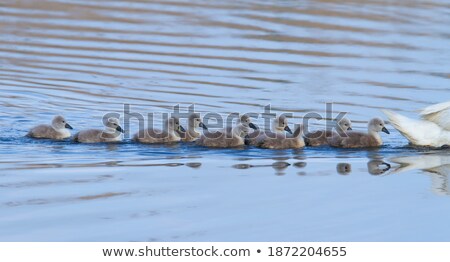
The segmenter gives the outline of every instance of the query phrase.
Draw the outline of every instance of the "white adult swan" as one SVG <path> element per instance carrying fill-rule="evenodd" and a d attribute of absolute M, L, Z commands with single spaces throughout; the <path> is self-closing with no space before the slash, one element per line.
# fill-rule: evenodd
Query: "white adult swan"
<path fill-rule="evenodd" d="M 430 106 L 420 111 L 420 116 L 423 118 L 419 120 L 409 118 L 388 110 L 382 110 L 388 117 L 392 125 L 404 136 L 408 139 L 411 144 L 419 146 L 440 147 L 450 145 L 450 101 Z"/>

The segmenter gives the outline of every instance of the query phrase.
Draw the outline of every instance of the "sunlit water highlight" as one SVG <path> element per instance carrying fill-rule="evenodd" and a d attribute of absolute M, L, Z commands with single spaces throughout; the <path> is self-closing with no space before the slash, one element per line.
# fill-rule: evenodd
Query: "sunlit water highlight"
<path fill-rule="evenodd" d="M 434 150 L 409 147 L 406 140 L 393 130 L 390 136 L 383 135 L 385 146 L 372 150 L 342 150 L 326 148 L 307 148 L 302 150 L 208 149 L 189 144 L 162 146 L 136 144 L 128 139 L 120 144 L 80 145 L 68 141 L 54 142 L 23 137 L 31 126 L 49 122 L 54 115 L 63 114 L 77 130 L 101 126 L 101 117 L 108 112 L 122 112 L 125 104 L 129 104 L 134 113 L 168 112 L 178 103 L 184 109 L 194 102 L 200 113 L 262 112 L 264 106 L 271 104 L 275 112 L 293 112 L 295 124 L 308 112 L 326 113 L 325 102 L 332 102 L 335 112 L 348 112 L 356 130 L 364 130 L 369 118 L 382 115 L 380 109 L 387 108 L 412 117 L 419 108 L 450 99 L 450 26 L 450 1 L 331 1 L 76 1 L 29 1 L 0 2 L 0 241 L 369 241 L 450 241 L 449 183 L 450 155 L 448 150 Z M 312 122 L 314 128 L 324 128 L 324 122 Z M 132 121 L 131 134 L 137 130 L 137 123 Z"/>

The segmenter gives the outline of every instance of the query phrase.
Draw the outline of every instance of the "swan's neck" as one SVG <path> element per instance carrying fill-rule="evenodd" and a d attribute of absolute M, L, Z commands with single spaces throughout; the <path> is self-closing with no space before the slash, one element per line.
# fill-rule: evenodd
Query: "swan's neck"
<path fill-rule="evenodd" d="M 105 128 L 103 132 L 110 135 L 112 137 L 107 139 L 109 140 L 112 141 L 120 141 L 122 133 L 116 129 L 115 128 L 105 127 Z"/>
<path fill-rule="evenodd" d="M 63 129 L 59 128 L 57 128 L 53 127 L 53 128 L 56 132 L 65 136 L 70 136 L 70 131 L 64 128 Z"/>
<path fill-rule="evenodd" d="M 200 135 L 200 133 L 195 130 L 197 129 L 193 126 L 190 126 L 187 131 L 190 137 L 199 137 Z"/>
<path fill-rule="evenodd" d="M 177 133 L 176 132 L 174 128 L 174 127 L 169 124 L 168 129 L 167 127 L 167 132 L 169 135 L 173 135 Z"/>
<path fill-rule="evenodd" d="M 383 143 L 382 139 L 379 133 L 375 131 L 371 130 L 369 130 L 369 135 L 375 139 L 379 145 L 382 145 Z"/>
<path fill-rule="evenodd" d="M 275 124 L 272 128 L 272 131 L 275 133 L 284 133 L 285 130 L 283 130 L 285 129 L 276 125 Z"/>
<path fill-rule="evenodd" d="M 238 126 L 236 127 L 234 127 L 232 132 L 234 136 L 239 137 L 243 137 L 244 135 L 244 131 L 243 133 L 242 127 Z"/>
<path fill-rule="evenodd" d="M 66 129 L 64 128 L 60 128 L 53 124 L 51 126 L 55 131 L 60 132 L 64 132 L 62 131 Z"/>
<path fill-rule="evenodd" d="M 341 127 L 341 126 L 337 124 L 335 128 L 337 133 L 341 136 L 342 136 L 346 135 L 347 131 L 345 131 L 345 129 Z"/>
<path fill-rule="evenodd" d="M 114 134 L 118 135 L 118 134 L 122 133 L 116 130 L 118 129 L 108 127 L 107 126 L 104 130 L 105 133 Z"/>

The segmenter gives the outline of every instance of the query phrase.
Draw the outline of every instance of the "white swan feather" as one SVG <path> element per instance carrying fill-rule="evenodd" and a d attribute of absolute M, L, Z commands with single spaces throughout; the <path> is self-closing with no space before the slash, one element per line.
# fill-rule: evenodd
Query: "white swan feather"
<path fill-rule="evenodd" d="M 388 117 L 392 126 L 393 126 L 404 136 L 408 139 L 411 144 L 419 146 L 440 147 L 446 145 L 450 145 L 450 131 L 446 129 L 440 125 L 442 121 L 437 123 L 426 119 L 420 119 L 418 120 L 409 118 L 389 110 L 382 110 Z M 437 112 L 442 112 L 438 110 Z"/>
<path fill-rule="evenodd" d="M 420 114 L 424 120 L 430 121 L 435 123 L 439 126 L 445 129 L 450 131 L 450 101 L 449 101 L 447 102 L 446 102 L 430 106 L 422 110 L 421 110 Z"/>

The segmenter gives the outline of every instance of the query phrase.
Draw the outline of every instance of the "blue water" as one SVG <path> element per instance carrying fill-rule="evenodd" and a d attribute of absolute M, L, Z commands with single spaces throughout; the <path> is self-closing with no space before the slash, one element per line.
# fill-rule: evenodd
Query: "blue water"
<path fill-rule="evenodd" d="M 169 145 L 141 145 L 128 139 L 139 127 L 133 119 L 123 142 L 114 144 L 79 144 L 69 141 L 35 140 L 24 136 L 35 125 L 49 123 L 54 115 L 63 114 L 76 131 L 86 128 L 102 128 L 101 116 L 111 112 L 119 113 L 124 119 L 124 105 L 130 105 L 132 113 L 156 113 L 156 124 L 161 124 L 161 113 L 169 113 L 177 103 L 185 111 L 192 103 L 200 113 L 216 112 L 224 116 L 232 112 L 263 112 L 263 107 L 270 104 L 275 113 L 292 113 L 291 124 L 299 123 L 309 111 L 325 115 L 327 102 L 333 102 L 333 116 L 346 111 L 356 130 L 365 131 L 368 119 L 377 116 L 384 117 L 380 110 L 386 108 L 416 118 L 417 110 L 432 104 L 450 100 L 450 44 L 450 2 L 446 1 L 324 1 L 174 1 L 120 2 L 98 1 L 49 1 L 0 4 L 0 221 L 0 241 L 450 241 L 450 230 L 446 225 L 450 217 L 449 198 L 450 151 L 446 149 L 413 148 L 390 124 L 391 135 L 381 134 L 385 145 L 376 149 L 334 149 L 326 147 L 291 150 L 265 150 L 249 147 L 237 149 L 210 149 L 184 143 Z M 311 121 L 312 129 L 324 128 L 326 121 Z"/>

